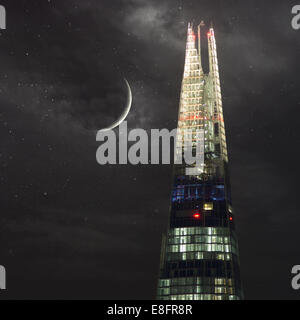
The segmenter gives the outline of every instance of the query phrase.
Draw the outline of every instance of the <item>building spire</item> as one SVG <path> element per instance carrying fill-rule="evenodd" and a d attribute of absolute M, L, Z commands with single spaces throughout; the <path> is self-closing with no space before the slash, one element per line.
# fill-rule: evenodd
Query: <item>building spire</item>
<path fill-rule="evenodd" d="M 221 91 L 219 79 L 216 44 L 212 27 L 207 33 L 210 64 L 210 72 L 204 74 L 200 67 L 199 58 L 201 46 L 196 46 L 197 36 L 189 23 L 187 37 L 186 56 L 180 96 L 176 143 L 176 158 L 174 165 L 172 191 L 167 232 L 163 237 L 157 298 L 163 300 L 235 300 L 243 298 L 239 267 L 239 255 L 235 230 L 229 179 L 225 129 L 223 116 Z M 192 165 L 180 156 L 188 149 L 191 157 L 194 153 L 198 160 Z M 201 22 L 198 27 L 198 38 L 200 36 Z"/>
<path fill-rule="evenodd" d="M 192 72 L 197 70 L 201 73 L 204 71 L 202 71 L 200 55 L 198 51 L 200 49 L 200 30 L 198 30 L 198 44 L 199 48 L 197 49 L 196 43 L 197 39 L 197 36 L 194 31 L 193 24 L 194 23 L 189 22 L 188 25 L 187 35 L 186 50 L 185 67 L 184 72 L 185 76 L 187 76 Z"/>
<path fill-rule="evenodd" d="M 200 69 L 202 69 L 202 65 L 201 52 L 201 27 L 205 26 L 205 24 L 203 20 L 202 20 L 198 26 L 198 53 L 199 59 Z"/>

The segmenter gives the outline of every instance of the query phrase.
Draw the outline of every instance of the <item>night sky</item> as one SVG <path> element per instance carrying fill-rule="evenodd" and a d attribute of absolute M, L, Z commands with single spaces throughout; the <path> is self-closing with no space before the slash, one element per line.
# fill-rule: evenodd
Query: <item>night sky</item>
<path fill-rule="evenodd" d="M 113 299 L 155 299 L 162 232 L 167 229 L 172 167 L 167 165 L 99 165 L 96 161 L 96 131 L 110 124 L 122 113 L 126 100 L 125 76 L 132 88 L 133 104 L 127 119 L 129 128 L 176 128 L 185 49 L 187 22 L 205 20 L 207 29 L 212 20 L 216 35 L 230 166 L 233 201 L 240 251 L 241 272 L 246 299 L 298 299 L 300 293 L 291 289 L 291 267 L 300 263 L 299 229 L 300 221 L 298 192 L 300 175 L 298 150 L 300 103 L 299 76 L 300 32 L 291 28 L 291 9 L 295 1 L 196 0 L 192 1 L 164 0 L 0 0 L 7 10 L 7 29 L 0 32 L 0 262 L 7 270 L 7 291 L 0 296 L 12 298 L 86 298 Z"/>

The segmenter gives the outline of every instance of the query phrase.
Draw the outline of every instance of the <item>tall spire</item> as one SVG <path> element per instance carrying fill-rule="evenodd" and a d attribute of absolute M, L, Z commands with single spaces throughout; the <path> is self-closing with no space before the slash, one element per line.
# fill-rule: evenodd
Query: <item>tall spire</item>
<path fill-rule="evenodd" d="M 207 32 L 209 52 L 209 73 L 204 74 L 201 67 L 201 53 L 200 34 L 202 23 L 198 26 L 198 50 L 196 44 L 196 36 L 193 30 L 193 26 L 189 22 L 188 27 L 185 64 L 181 90 L 178 119 L 178 127 L 176 145 L 176 154 L 182 155 L 184 148 L 192 143 L 195 152 L 198 139 L 196 131 L 203 131 L 204 139 L 200 139 L 204 145 L 204 162 L 202 167 L 192 166 L 185 161 L 174 165 L 169 225 L 166 233 L 163 237 L 159 280 L 158 285 L 158 299 L 171 300 L 228 300 L 243 299 L 243 294 L 239 270 L 239 256 L 230 189 L 225 131 L 223 115 L 216 46 L 213 27 Z M 187 169 L 191 170 L 193 174 L 187 173 Z"/>
<path fill-rule="evenodd" d="M 219 71 L 217 53 L 216 42 L 215 38 L 214 29 L 210 27 L 208 34 L 207 33 L 208 39 L 209 61 L 209 75 L 212 81 L 213 91 L 215 96 L 214 97 L 215 102 L 214 107 L 214 113 L 218 115 L 218 122 L 220 130 L 225 138 L 225 129 L 223 115 L 222 101 L 220 81 L 219 75 Z M 226 139 L 220 139 L 220 147 L 221 153 L 223 160 L 227 162 L 228 160 L 227 150 Z"/>
<path fill-rule="evenodd" d="M 199 61 L 200 67 L 202 70 L 202 66 L 201 51 L 201 27 L 204 26 L 205 26 L 205 24 L 203 20 L 202 20 L 198 26 L 198 51 Z"/>
<path fill-rule="evenodd" d="M 202 73 L 202 69 L 200 55 L 198 51 L 200 47 L 199 38 L 200 35 L 198 30 L 198 49 L 197 51 L 196 44 L 196 36 L 194 32 L 193 25 L 192 23 L 188 23 L 187 37 L 186 48 L 185 64 L 184 75 L 188 76 L 191 71 L 194 70 L 200 70 L 200 73 Z"/>
<path fill-rule="evenodd" d="M 209 72 L 211 73 L 215 73 L 215 69 L 218 65 L 217 58 L 216 43 L 214 35 L 214 29 L 212 28 L 210 28 L 208 33 L 207 34 L 208 42 L 209 60 Z"/>

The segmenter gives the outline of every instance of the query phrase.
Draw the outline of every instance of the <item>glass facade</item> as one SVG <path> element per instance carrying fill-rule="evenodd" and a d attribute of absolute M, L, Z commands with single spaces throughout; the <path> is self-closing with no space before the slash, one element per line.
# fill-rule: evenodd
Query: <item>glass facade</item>
<path fill-rule="evenodd" d="M 180 101 L 176 150 L 176 154 L 182 154 L 188 141 L 197 142 L 196 130 L 202 130 L 204 134 L 202 141 L 204 156 L 204 163 L 201 168 L 195 165 L 179 164 L 174 165 L 173 183 L 170 210 L 170 220 L 168 230 L 163 236 L 157 298 L 165 300 L 235 300 L 243 298 L 239 267 L 239 254 L 234 222 L 234 214 L 232 206 L 228 168 L 228 161 L 224 122 L 215 37 L 212 27 L 207 34 L 209 59 L 209 74 L 204 74 L 202 68 L 200 50 L 200 26 L 198 26 L 198 36 L 194 32 L 193 26 L 189 23 L 187 35 L 186 54 Z M 187 168 L 194 169 L 187 174 Z M 183 133 L 188 130 L 189 136 Z"/>

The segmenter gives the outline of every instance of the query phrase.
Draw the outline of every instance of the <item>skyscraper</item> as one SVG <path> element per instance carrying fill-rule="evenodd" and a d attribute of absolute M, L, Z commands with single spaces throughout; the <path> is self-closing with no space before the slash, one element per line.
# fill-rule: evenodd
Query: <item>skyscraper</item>
<path fill-rule="evenodd" d="M 182 82 L 178 122 L 178 130 L 183 133 L 187 130 L 203 130 L 204 134 L 203 146 L 204 158 L 204 166 L 195 170 L 193 174 L 187 174 L 187 163 L 175 164 L 174 168 L 169 225 L 167 232 L 163 237 L 161 253 L 160 272 L 157 298 L 167 300 L 234 300 L 243 298 L 239 267 L 239 258 L 234 215 L 231 198 L 230 184 L 228 170 L 228 162 L 218 65 L 216 44 L 214 31 L 211 27 L 207 33 L 208 45 L 209 69 L 208 74 L 204 74 L 201 61 L 201 45 L 200 28 L 204 25 L 202 21 L 198 28 L 196 37 L 192 24 L 188 25 L 184 73 Z M 187 143 L 187 139 L 182 134 L 177 137 L 177 152 L 182 152 L 184 147 Z M 192 133 L 191 138 L 192 143 L 196 142 L 196 136 Z"/>

